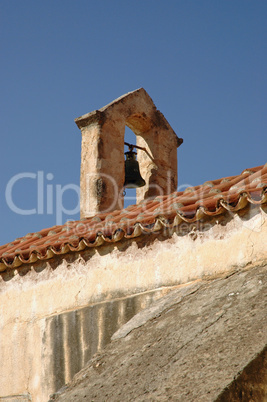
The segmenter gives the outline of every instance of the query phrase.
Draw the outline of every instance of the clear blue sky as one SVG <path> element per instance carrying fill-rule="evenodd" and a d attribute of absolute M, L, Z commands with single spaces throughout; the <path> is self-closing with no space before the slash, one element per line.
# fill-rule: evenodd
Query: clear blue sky
<path fill-rule="evenodd" d="M 0 0 L 1 72 L 0 96 L 1 134 L 0 245 L 57 223 L 55 207 L 47 211 L 46 197 L 37 206 L 37 172 L 44 177 L 44 195 L 56 193 L 56 186 L 79 185 L 81 135 L 73 119 L 103 106 L 121 95 L 143 86 L 176 132 L 184 141 L 178 152 L 179 184 L 197 185 L 209 180 L 240 173 L 243 169 L 264 164 L 267 160 L 267 2 L 259 0 L 93 0 Z M 12 178 L 26 172 L 29 176 L 14 183 L 12 194 L 14 205 L 23 210 L 39 210 L 39 214 L 22 215 L 10 210 L 5 195 L 6 189 Z M 65 209 L 74 209 L 77 202 L 77 195 L 71 189 L 65 192 L 63 202 Z M 61 220 L 79 219 L 79 213 L 70 216 L 64 213 Z"/>

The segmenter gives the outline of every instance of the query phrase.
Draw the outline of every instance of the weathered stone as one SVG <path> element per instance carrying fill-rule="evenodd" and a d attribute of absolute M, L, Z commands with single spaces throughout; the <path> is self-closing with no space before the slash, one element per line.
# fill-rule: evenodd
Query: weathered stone
<path fill-rule="evenodd" d="M 252 401 L 263 402 L 267 400 L 267 360 L 266 356 L 267 338 L 267 265 L 246 271 L 236 273 L 228 277 L 200 284 L 190 290 L 179 289 L 172 292 L 154 304 L 154 316 L 145 310 L 132 319 L 132 331 L 129 332 L 129 322 L 124 337 L 112 342 L 101 352 L 95 355 L 61 394 L 54 395 L 52 400 L 63 401 L 82 401 L 86 400 L 99 401 L 165 401 L 169 400 L 178 401 Z M 166 299 L 165 309 L 161 311 Z"/>
<path fill-rule="evenodd" d="M 4 397 L 0 397 L 0 401 L 5 402 L 27 402 L 32 401 L 30 394 L 20 394 L 22 395 L 17 395 Z"/>

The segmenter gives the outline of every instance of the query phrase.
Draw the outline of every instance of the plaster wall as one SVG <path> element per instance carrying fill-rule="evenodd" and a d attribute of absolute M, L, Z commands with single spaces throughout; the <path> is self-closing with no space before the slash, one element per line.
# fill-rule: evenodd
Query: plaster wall
<path fill-rule="evenodd" d="M 29 394 L 33 401 L 47 401 L 49 395 L 65 382 L 70 380 L 92 354 L 103 347 L 117 329 L 139 311 L 176 286 L 184 286 L 191 281 L 217 277 L 243 268 L 267 263 L 267 221 L 265 212 L 257 210 L 246 216 L 223 217 L 223 221 L 206 222 L 198 230 L 187 224 L 173 233 L 165 232 L 141 236 L 133 240 L 127 240 L 74 254 L 55 257 L 50 261 L 21 266 L 18 270 L 1 274 L 0 297 L 0 354 L 1 358 L 0 373 L 0 397 Z"/>
<path fill-rule="evenodd" d="M 93 304 L 87 306 L 49 315 L 40 314 L 29 310 L 29 305 L 22 303 L 22 308 L 28 311 L 28 317 L 21 318 L 17 316 L 14 320 L 10 319 L 1 329 L 1 341 L 0 352 L 1 356 L 0 381 L 0 400 L 6 400 L 7 395 L 17 401 L 22 395 L 29 400 L 40 402 L 48 401 L 50 395 L 72 379 L 75 374 L 82 369 L 85 364 L 95 353 L 103 348 L 110 340 L 112 334 L 142 309 L 148 306 L 168 291 L 167 289 L 160 289 L 156 291 L 147 292 L 129 297 L 116 299 L 111 301 Z M 49 297 L 47 293 L 44 297 Z"/>

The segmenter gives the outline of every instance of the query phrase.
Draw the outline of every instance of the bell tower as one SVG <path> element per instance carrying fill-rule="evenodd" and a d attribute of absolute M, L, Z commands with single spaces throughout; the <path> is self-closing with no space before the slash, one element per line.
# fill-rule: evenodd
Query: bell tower
<path fill-rule="evenodd" d="M 114 210 L 123 208 L 123 187 L 125 178 L 124 157 L 124 140 L 125 126 L 129 127 L 137 136 L 137 159 L 139 163 L 141 174 L 146 183 L 143 187 L 137 188 L 137 202 L 160 195 L 164 195 L 175 191 L 177 187 L 177 148 L 184 141 L 177 136 L 161 112 L 157 110 L 152 100 L 144 89 L 141 88 L 122 96 L 100 109 L 79 117 L 75 121 L 82 134 L 80 191 L 81 195 L 80 206 L 80 218 L 92 216 L 99 212 L 110 212 Z"/>

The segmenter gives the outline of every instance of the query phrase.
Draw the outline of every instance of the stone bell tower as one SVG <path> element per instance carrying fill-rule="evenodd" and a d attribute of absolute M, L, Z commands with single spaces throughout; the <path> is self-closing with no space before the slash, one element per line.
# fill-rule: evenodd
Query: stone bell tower
<path fill-rule="evenodd" d="M 137 136 L 136 144 L 147 151 L 137 150 L 137 157 L 142 177 L 147 181 L 145 186 L 137 189 L 137 203 L 143 200 L 175 191 L 177 187 L 177 149 L 183 141 L 175 133 L 161 112 L 157 110 L 151 98 L 144 89 L 141 88 L 122 96 L 100 109 L 93 111 L 74 120 L 80 129 L 82 134 L 81 168 L 80 189 L 81 193 L 80 210 L 81 218 L 92 216 L 99 212 L 110 212 L 123 207 L 124 161 L 124 140 L 125 126 L 129 127 Z"/>

